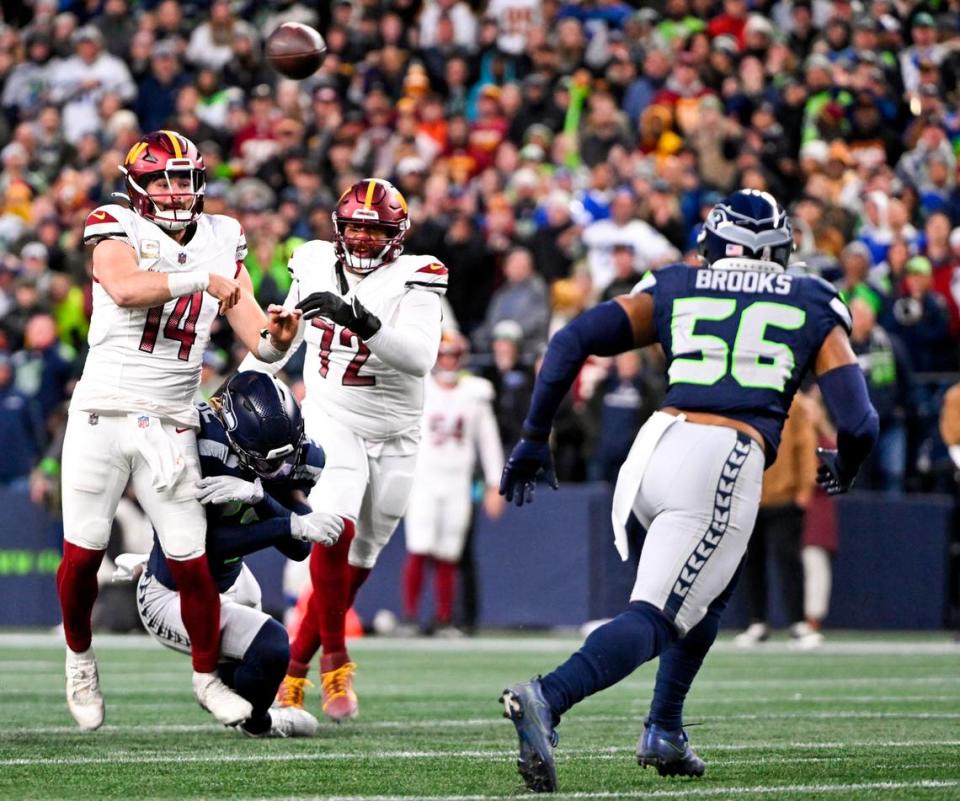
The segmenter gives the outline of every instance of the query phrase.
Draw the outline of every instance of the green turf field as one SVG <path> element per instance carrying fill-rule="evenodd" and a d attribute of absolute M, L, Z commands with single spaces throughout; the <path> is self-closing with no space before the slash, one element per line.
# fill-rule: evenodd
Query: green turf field
<path fill-rule="evenodd" d="M 355 644 L 362 719 L 342 726 L 323 725 L 320 737 L 307 740 L 251 740 L 218 726 L 191 698 L 189 661 L 140 637 L 99 638 L 98 653 L 107 709 L 107 724 L 93 735 L 75 732 L 62 695 L 62 649 L 51 636 L 0 635 L 0 799 L 132 799 L 449 798 L 482 801 L 526 795 L 515 771 L 513 727 L 500 717 L 496 698 L 505 684 L 552 668 L 578 641 L 519 637 L 460 642 L 367 640 Z M 707 775 L 700 780 L 664 779 L 635 765 L 632 752 L 649 699 L 654 666 L 644 666 L 626 682 L 586 701 L 563 720 L 557 758 L 562 798 L 813 799 L 892 800 L 960 799 L 960 646 L 943 637 L 838 638 L 817 652 L 795 653 L 775 643 L 744 653 L 721 641 L 710 656 L 688 703 L 692 742 L 707 761 Z"/>

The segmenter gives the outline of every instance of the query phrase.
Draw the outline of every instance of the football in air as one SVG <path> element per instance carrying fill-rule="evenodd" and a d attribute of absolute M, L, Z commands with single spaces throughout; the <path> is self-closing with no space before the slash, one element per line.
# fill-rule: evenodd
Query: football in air
<path fill-rule="evenodd" d="M 310 26 L 295 22 L 287 22 L 282 24 L 269 35 L 266 44 L 266 57 L 273 68 L 282 75 L 292 79 L 304 79 L 314 74 L 320 66 L 326 51 L 326 44 L 320 33 Z"/>

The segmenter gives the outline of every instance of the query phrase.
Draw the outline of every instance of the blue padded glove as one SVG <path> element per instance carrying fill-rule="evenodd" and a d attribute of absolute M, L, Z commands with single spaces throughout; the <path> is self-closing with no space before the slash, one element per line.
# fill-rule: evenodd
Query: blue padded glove
<path fill-rule="evenodd" d="M 837 449 L 817 448 L 816 453 L 821 463 L 817 473 L 817 483 L 831 496 L 842 494 L 848 491 L 852 486 L 856 477 L 855 471 L 852 475 L 841 466 Z"/>
<path fill-rule="evenodd" d="M 518 507 L 533 501 L 536 482 L 542 479 L 556 490 L 559 486 L 555 473 L 549 442 L 534 439 L 522 438 L 514 448 L 505 465 L 502 473 L 499 490 L 508 502 L 513 501 Z"/>

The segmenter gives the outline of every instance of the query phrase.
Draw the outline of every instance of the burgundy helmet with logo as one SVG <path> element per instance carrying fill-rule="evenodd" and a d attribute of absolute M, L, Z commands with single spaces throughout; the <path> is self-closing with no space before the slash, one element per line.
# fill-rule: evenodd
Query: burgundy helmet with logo
<path fill-rule="evenodd" d="M 120 170 L 125 177 L 126 188 L 134 211 L 144 218 L 167 230 L 181 230 L 197 219 L 202 212 L 205 186 L 205 168 L 202 156 L 192 141 L 174 131 L 162 130 L 146 134 L 130 148 Z M 170 208 L 159 205 L 156 198 L 159 194 L 167 199 L 189 198 L 183 208 Z M 166 187 L 159 192 L 148 193 L 146 187 L 153 179 L 162 178 L 166 180 Z M 187 192 L 174 186 L 172 178 L 184 176 L 190 179 L 191 191 Z"/>
<path fill-rule="evenodd" d="M 400 256 L 403 250 L 403 243 L 410 224 L 407 204 L 401 193 L 389 182 L 381 179 L 367 178 L 352 185 L 340 198 L 333 214 L 336 253 L 352 272 L 363 274 L 371 272 L 386 263 L 391 262 Z M 346 236 L 347 225 L 369 226 L 372 236 Z"/>

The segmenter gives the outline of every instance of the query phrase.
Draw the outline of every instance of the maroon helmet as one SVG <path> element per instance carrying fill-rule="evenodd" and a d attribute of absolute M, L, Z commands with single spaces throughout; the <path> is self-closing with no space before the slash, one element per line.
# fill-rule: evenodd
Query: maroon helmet
<path fill-rule="evenodd" d="M 336 254 L 352 272 L 362 274 L 370 273 L 385 263 L 391 262 L 400 256 L 403 250 L 403 243 L 410 224 L 407 204 L 401 193 L 389 182 L 381 179 L 367 178 L 352 185 L 340 198 L 333 214 Z M 348 225 L 369 226 L 370 233 L 365 236 L 346 236 L 345 231 Z"/>
<path fill-rule="evenodd" d="M 161 130 L 146 134 L 131 147 L 120 169 L 125 178 L 126 187 L 133 209 L 141 216 L 167 230 L 181 230 L 197 219 L 202 212 L 205 186 L 205 168 L 202 156 L 193 142 L 175 131 Z M 156 178 L 166 178 L 166 188 L 157 194 L 174 199 L 190 198 L 184 208 L 162 208 L 146 189 L 147 185 Z M 178 176 L 189 176 L 192 191 L 176 191 L 171 179 Z"/>
<path fill-rule="evenodd" d="M 439 380 L 454 383 L 460 370 L 464 368 L 469 351 L 469 345 L 465 337 L 456 330 L 447 328 L 442 331 L 437 360 L 432 371 Z M 440 362 L 441 357 L 451 357 L 449 361 Z"/>

